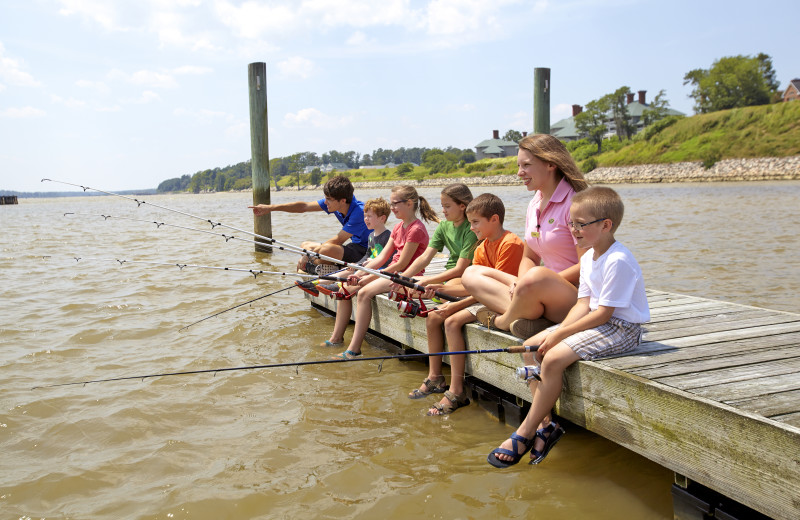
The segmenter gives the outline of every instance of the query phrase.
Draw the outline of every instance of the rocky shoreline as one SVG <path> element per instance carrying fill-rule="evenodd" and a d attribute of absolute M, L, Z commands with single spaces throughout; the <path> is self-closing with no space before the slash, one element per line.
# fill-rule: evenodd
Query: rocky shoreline
<path fill-rule="evenodd" d="M 707 170 L 700 161 L 663 164 L 654 164 L 618 167 L 600 167 L 586 174 L 587 181 L 594 184 L 701 182 L 800 180 L 800 155 L 788 157 L 773 158 L 728 159 L 719 161 Z M 434 178 L 419 181 L 410 179 L 375 182 L 353 182 L 355 188 L 390 188 L 400 183 L 424 187 L 437 187 L 459 182 L 474 186 L 516 185 L 519 181 L 516 175 L 489 175 L 482 177 Z M 317 190 L 319 186 L 302 186 L 300 190 Z M 298 187 L 284 187 L 282 191 L 297 191 Z"/>

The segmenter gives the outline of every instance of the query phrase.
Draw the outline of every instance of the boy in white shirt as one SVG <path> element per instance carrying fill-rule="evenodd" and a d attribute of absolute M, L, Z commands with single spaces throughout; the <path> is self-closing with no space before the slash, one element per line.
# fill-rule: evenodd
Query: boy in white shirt
<path fill-rule="evenodd" d="M 630 251 L 614 239 L 614 234 L 622 219 L 624 207 L 619 195 L 612 189 L 605 187 L 591 187 L 574 195 L 572 200 L 569 225 L 579 247 L 589 250 L 580 258 L 580 282 L 577 302 L 562 323 L 549 328 L 525 341 L 524 345 L 539 345 L 535 360 L 540 364 L 540 380 L 529 379 L 533 400 L 526 418 L 514 434 L 498 448 L 490 452 L 487 461 L 495 467 L 506 467 L 516 464 L 531 449 L 531 465 L 540 463 L 565 431 L 551 418 L 551 411 L 561 393 L 563 373 L 568 366 L 581 359 L 587 360 L 628 352 L 640 344 L 642 332 L 641 324 L 649 321 L 650 316 L 641 269 Z"/>

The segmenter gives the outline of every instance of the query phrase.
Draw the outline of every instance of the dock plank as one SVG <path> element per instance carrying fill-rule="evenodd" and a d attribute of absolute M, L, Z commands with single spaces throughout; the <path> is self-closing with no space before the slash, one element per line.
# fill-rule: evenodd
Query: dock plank
<path fill-rule="evenodd" d="M 776 519 L 800 519 L 800 315 L 657 291 L 648 291 L 653 319 L 641 345 L 632 354 L 576 363 L 565 372 L 565 387 L 555 408 L 559 415 L 699 483 Z M 520 355 L 500 354 L 468 356 L 467 373 L 529 403 L 530 391 L 513 376 L 514 368 L 521 364 Z M 424 319 L 400 319 L 395 304 L 379 296 L 373 304 L 373 321 L 369 327 L 419 352 L 428 352 Z M 471 324 L 464 327 L 467 349 L 492 349 L 519 344 L 521 339 Z M 315 304 L 331 309 L 336 303 L 323 297 L 312 298 Z"/>

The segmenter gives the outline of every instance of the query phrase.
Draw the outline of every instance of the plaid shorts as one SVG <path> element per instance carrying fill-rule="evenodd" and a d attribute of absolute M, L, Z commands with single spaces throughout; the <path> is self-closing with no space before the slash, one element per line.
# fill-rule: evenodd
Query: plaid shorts
<path fill-rule="evenodd" d="M 641 324 L 628 322 L 617 318 L 611 317 L 608 322 L 597 327 L 576 333 L 563 340 L 582 360 L 590 360 L 600 357 L 622 354 L 629 352 L 636 348 L 641 342 L 643 332 Z M 554 325 L 546 330 L 555 330 L 560 325 Z"/>

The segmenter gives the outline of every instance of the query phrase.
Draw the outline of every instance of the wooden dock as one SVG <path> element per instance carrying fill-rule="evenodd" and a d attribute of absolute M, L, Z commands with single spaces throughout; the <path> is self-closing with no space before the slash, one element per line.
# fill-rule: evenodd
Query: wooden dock
<path fill-rule="evenodd" d="M 567 370 L 565 388 L 556 407 L 556 414 L 676 472 L 676 482 L 682 489 L 696 483 L 774 519 L 800 519 L 800 315 L 657 291 L 648 291 L 652 320 L 647 326 L 643 344 L 631 354 L 594 361 L 580 361 Z M 395 303 L 381 296 L 374 303 L 371 330 L 419 352 L 428 352 L 424 319 L 400 319 Z M 513 369 L 520 365 L 520 355 L 497 354 L 468 357 L 467 374 L 528 402 L 531 396 L 526 386 L 515 379 Z M 519 338 L 470 324 L 465 331 L 467 349 L 492 349 L 521 343 Z M 716 505 L 698 500 L 675 518 L 743 518 L 723 511 Z M 322 295 L 311 299 L 314 306 L 329 311 L 335 311 L 336 301 Z"/>

